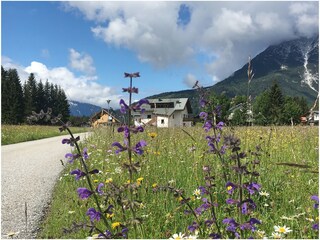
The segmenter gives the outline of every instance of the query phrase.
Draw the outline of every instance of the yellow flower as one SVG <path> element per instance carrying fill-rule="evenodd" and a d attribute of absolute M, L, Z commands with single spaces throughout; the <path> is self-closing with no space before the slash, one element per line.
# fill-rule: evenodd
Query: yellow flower
<path fill-rule="evenodd" d="M 127 184 L 130 184 L 132 182 L 129 180 L 127 180 Z"/>
<path fill-rule="evenodd" d="M 184 199 L 180 196 L 178 199 L 179 202 L 183 200 Z"/>
<path fill-rule="evenodd" d="M 114 213 L 111 214 L 107 213 L 106 216 L 107 218 L 111 218 L 114 217 Z"/>
<path fill-rule="evenodd" d="M 107 182 L 107 184 L 112 182 L 114 180 L 112 178 L 108 178 L 105 182 L 106 184 Z"/>
<path fill-rule="evenodd" d="M 99 181 L 95 179 L 94 182 L 95 183 L 97 183 Z"/>
<path fill-rule="evenodd" d="M 232 189 L 232 186 L 228 186 L 227 189 L 228 191 Z"/>
<path fill-rule="evenodd" d="M 153 132 L 149 133 L 148 132 L 148 137 L 149 135 L 152 139 L 153 138 L 157 137 L 157 133 Z"/>
<path fill-rule="evenodd" d="M 157 183 L 153 183 L 155 184 L 152 184 L 152 188 L 156 188 L 158 186 Z"/>
<path fill-rule="evenodd" d="M 145 178 L 141 177 L 137 179 L 137 182 L 140 182 Z"/>
<path fill-rule="evenodd" d="M 120 226 L 122 224 L 119 222 L 115 222 L 111 224 L 112 229 L 114 229 Z"/>

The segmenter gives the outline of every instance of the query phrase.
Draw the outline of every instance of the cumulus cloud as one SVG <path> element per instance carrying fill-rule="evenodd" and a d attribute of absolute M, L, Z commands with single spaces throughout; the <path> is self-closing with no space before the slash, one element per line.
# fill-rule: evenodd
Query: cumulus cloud
<path fill-rule="evenodd" d="M 113 88 L 101 85 L 95 81 L 92 81 L 92 77 L 83 75 L 77 76 L 71 71 L 65 67 L 61 67 L 49 68 L 44 64 L 40 62 L 34 61 L 28 66 L 26 67 L 16 63 L 8 57 L 2 56 L 2 64 L 5 69 L 13 68 L 17 69 L 22 85 L 28 77 L 30 73 L 34 73 L 35 77 L 39 82 L 40 78 L 43 82 L 47 80 L 51 83 L 59 85 L 63 88 L 69 100 L 72 100 L 89 103 L 104 107 L 108 106 L 106 100 L 109 99 L 111 100 L 110 106 L 114 108 L 118 108 L 118 104 L 121 97 Z"/>
<path fill-rule="evenodd" d="M 311 36 L 318 33 L 319 26 L 318 21 L 319 16 L 318 9 L 318 2 L 263 2 L 259 1 L 251 2 L 223 2 L 219 1 L 205 2 L 185 2 L 190 16 L 182 29 L 180 25 L 179 10 L 182 3 L 177 2 L 91 2 L 69 2 L 64 5 L 68 10 L 82 13 L 87 20 L 92 21 L 91 31 L 97 37 L 102 39 L 108 44 L 120 47 L 124 47 L 134 52 L 142 62 L 147 62 L 159 68 L 187 63 L 194 60 L 199 51 L 216 56 L 212 62 L 203 64 L 204 70 L 216 80 L 222 80 L 246 63 L 249 55 L 253 57 L 270 45 L 303 36 Z"/>
<path fill-rule="evenodd" d="M 190 74 L 188 74 L 184 77 L 183 82 L 188 88 L 192 88 L 195 84 L 197 80 L 195 76 L 194 75 L 189 73 Z"/>
<path fill-rule="evenodd" d="M 95 73 L 95 68 L 93 65 L 93 60 L 91 56 L 87 54 L 78 52 L 74 49 L 72 48 L 70 49 L 69 50 L 69 59 L 71 68 L 72 68 L 88 75 L 91 75 Z"/>

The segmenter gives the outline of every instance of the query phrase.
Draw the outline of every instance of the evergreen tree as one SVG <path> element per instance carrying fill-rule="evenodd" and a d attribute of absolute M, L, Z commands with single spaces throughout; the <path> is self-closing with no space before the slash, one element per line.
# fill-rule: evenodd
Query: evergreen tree
<path fill-rule="evenodd" d="M 269 107 L 270 101 L 270 90 L 265 90 L 265 91 L 256 97 L 254 102 L 253 107 L 254 114 L 255 124 L 262 125 L 266 125 L 271 123 L 270 112 L 270 105 Z"/>
<path fill-rule="evenodd" d="M 33 73 L 31 73 L 28 78 L 24 86 L 24 91 L 25 109 L 25 117 L 26 117 L 32 114 L 32 111 L 37 111 L 37 104 L 36 100 L 37 94 L 37 85 L 36 80 Z"/>
<path fill-rule="evenodd" d="M 62 120 L 66 122 L 69 118 L 70 117 L 69 104 L 66 95 L 64 91 L 60 86 L 58 89 L 57 98 L 58 114 L 61 114 L 62 116 Z"/>
<path fill-rule="evenodd" d="M 2 84 L 1 94 L 2 108 L 2 123 L 13 124 L 23 123 L 24 110 L 23 97 L 23 93 L 20 80 L 16 69 L 10 69 L 5 71 L 2 66 L 1 70 L 2 78 L 1 76 Z"/>
<path fill-rule="evenodd" d="M 273 84 L 271 87 L 269 95 L 269 109 L 271 121 L 272 124 L 276 124 L 277 125 L 281 124 L 283 108 L 284 104 L 284 96 L 280 87 L 277 83 L 278 82 L 273 82 Z"/>

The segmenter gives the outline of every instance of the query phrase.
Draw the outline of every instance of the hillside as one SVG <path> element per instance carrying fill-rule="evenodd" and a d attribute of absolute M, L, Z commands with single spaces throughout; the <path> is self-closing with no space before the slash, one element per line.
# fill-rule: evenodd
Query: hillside
<path fill-rule="evenodd" d="M 73 116 L 81 116 L 79 117 L 86 116 L 91 116 L 95 113 L 101 110 L 101 107 L 91 104 L 79 102 L 77 101 L 69 101 L 69 105 L 70 115 Z"/>
<path fill-rule="evenodd" d="M 269 88 L 274 80 L 278 82 L 285 94 L 291 96 L 301 96 L 305 97 L 309 104 L 313 103 L 317 95 L 317 91 L 319 87 L 318 82 L 319 75 L 318 71 L 319 67 L 319 38 L 317 36 L 312 38 L 302 38 L 284 42 L 277 45 L 270 46 L 251 60 L 252 67 L 255 74 L 250 86 L 250 95 L 254 98 L 266 89 Z M 236 71 L 230 76 L 224 80 L 208 88 L 210 90 L 219 94 L 224 92 L 229 97 L 233 97 L 237 95 L 247 95 L 248 80 L 247 73 L 248 64 L 245 64 L 242 68 Z M 199 111 L 197 94 L 195 90 L 184 90 L 182 91 L 162 93 L 148 97 L 151 98 L 189 97 L 195 113 Z"/>

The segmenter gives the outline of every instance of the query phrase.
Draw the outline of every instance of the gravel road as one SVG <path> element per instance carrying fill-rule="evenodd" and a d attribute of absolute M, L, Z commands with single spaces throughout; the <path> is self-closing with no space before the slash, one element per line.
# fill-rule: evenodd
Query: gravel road
<path fill-rule="evenodd" d="M 44 210 L 50 201 L 53 188 L 58 177 L 63 168 L 60 160 L 66 161 L 64 157 L 67 152 L 71 152 L 71 146 L 60 143 L 65 136 L 61 136 L 46 139 L 28 142 L 9 145 L 1 147 L 1 239 L 8 238 L 9 232 L 16 233 L 12 238 L 24 238 L 35 239 L 39 222 L 43 216 Z M 81 133 L 74 136 L 80 135 L 81 140 L 85 139 L 89 133 Z M 25 204 L 27 207 L 27 226 L 26 223 Z"/>

